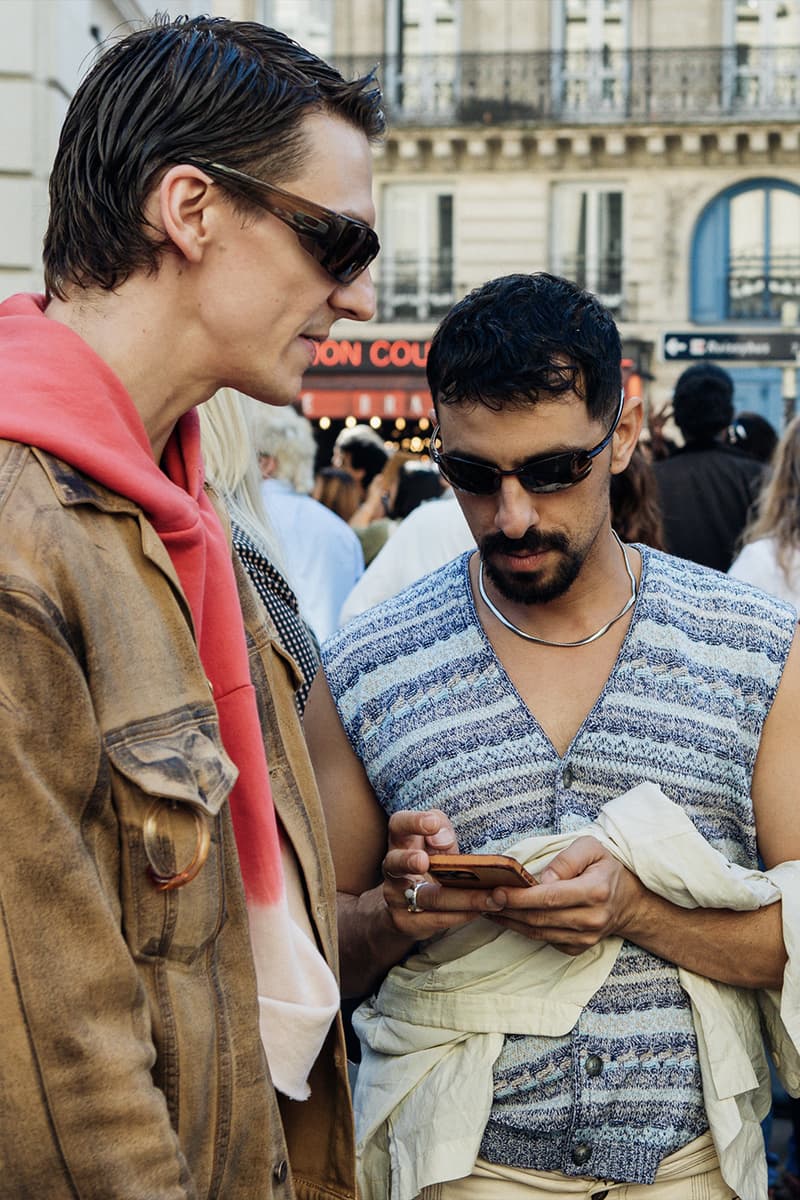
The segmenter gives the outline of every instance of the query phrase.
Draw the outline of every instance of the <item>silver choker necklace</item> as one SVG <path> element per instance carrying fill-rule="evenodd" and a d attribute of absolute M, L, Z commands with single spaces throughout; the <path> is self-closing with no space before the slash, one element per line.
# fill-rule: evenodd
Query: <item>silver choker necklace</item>
<path fill-rule="evenodd" d="M 614 530 L 611 530 L 620 548 L 631 587 L 631 594 L 620 611 L 598 630 L 589 636 L 577 641 L 566 642 L 552 641 L 532 635 L 521 629 L 508 619 L 496 606 L 487 595 L 484 584 L 484 564 L 481 558 L 479 566 L 478 584 L 480 596 L 491 612 L 505 627 L 525 640 L 543 645 L 564 648 L 572 648 L 584 646 L 597 640 L 607 633 L 611 627 L 630 611 L 637 598 L 637 587 L 636 580 L 630 565 L 627 550 Z"/>

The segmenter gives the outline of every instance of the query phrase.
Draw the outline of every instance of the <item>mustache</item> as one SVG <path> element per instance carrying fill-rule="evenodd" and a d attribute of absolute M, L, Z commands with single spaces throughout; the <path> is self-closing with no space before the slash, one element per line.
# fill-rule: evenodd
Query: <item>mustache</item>
<path fill-rule="evenodd" d="M 530 529 L 519 539 L 510 539 L 501 532 L 491 533 L 482 538 L 479 545 L 481 556 L 484 560 L 493 554 L 511 554 L 525 552 L 536 553 L 548 550 L 566 551 L 568 547 L 568 541 L 565 535 L 560 533 L 542 533 L 535 529 Z"/>

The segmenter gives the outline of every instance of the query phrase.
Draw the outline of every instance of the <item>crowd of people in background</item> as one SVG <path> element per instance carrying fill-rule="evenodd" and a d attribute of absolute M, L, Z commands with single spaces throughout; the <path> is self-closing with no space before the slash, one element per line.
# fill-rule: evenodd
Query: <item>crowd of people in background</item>
<path fill-rule="evenodd" d="M 269 410 L 254 417 L 264 502 L 305 616 L 320 641 L 353 616 L 395 593 L 472 545 L 472 538 L 449 485 L 440 475 L 427 450 L 412 455 L 364 424 L 346 425 L 335 441 L 332 460 L 321 464 L 311 422 L 294 410 Z M 800 558 L 800 531 L 790 499 L 791 470 L 786 441 L 761 414 L 736 411 L 733 382 L 728 372 L 713 362 L 689 366 L 675 384 L 669 416 L 674 427 L 671 439 L 664 435 L 664 414 L 652 412 L 626 470 L 611 477 L 611 499 L 615 529 L 624 542 L 644 544 L 749 579 L 777 595 L 796 601 L 798 564 L 789 561 L 795 548 Z M 298 537 L 301 520 L 308 531 L 320 527 L 320 505 L 334 513 L 340 523 L 324 523 L 329 536 L 319 540 Z M 783 480 L 778 494 L 770 463 Z M 768 566 L 767 554 L 779 552 L 779 558 Z M 327 612 L 323 620 L 314 613 L 322 604 Z"/>

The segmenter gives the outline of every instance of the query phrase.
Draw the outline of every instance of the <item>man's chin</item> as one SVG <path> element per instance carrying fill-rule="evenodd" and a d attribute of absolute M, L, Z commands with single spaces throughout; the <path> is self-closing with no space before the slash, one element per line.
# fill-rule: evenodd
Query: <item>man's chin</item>
<path fill-rule="evenodd" d="M 486 574 L 502 597 L 514 603 L 527 604 L 540 604 L 560 594 L 556 581 L 541 571 L 533 575 L 529 572 L 519 572 L 497 571 L 486 563 Z"/>
<path fill-rule="evenodd" d="M 526 605 L 544 604 L 563 595 L 573 583 L 575 575 L 572 571 L 558 568 L 549 570 L 540 568 L 536 572 L 526 571 L 515 572 L 496 568 L 488 559 L 484 564 L 487 576 L 501 596 L 510 602 Z"/>

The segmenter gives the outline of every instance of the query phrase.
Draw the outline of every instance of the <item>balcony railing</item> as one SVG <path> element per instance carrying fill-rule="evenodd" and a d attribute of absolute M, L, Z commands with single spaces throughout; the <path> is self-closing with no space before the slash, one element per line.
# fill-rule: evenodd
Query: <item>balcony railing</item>
<path fill-rule="evenodd" d="M 473 288 L 484 282 L 483 278 L 476 278 L 469 282 L 456 279 L 451 258 L 402 260 L 393 263 L 382 255 L 373 271 L 377 296 L 377 320 L 386 321 L 436 322 L 448 312 L 450 308 Z M 624 281 L 622 261 L 615 256 L 598 263 L 587 261 L 582 255 L 568 260 L 562 257 L 551 269 L 595 293 L 619 320 L 634 320 L 638 318 L 637 289 L 633 283 Z"/>
<path fill-rule="evenodd" d="M 463 292 L 457 293 L 454 283 L 452 254 L 442 254 L 433 258 L 423 258 L 401 255 L 380 260 L 377 280 L 378 318 L 386 321 L 407 319 L 425 321 L 443 316 Z"/>
<path fill-rule="evenodd" d="M 775 256 L 767 267 L 762 257 L 738 257 L 730 261 L 727 280 L 728 288 L 728 318 L 780 321 L 784 302 L 800 300 L 800 257 L 793 255 Z"/>
<path fill-rule="evenodd" d="M 621 255 L 611 254 L 600 257 L 591 257 L 581 253 L 571 256 L 559 255 L 553 265 L 554 272 L 567 278 L 593 293 L 618 317 L 621 313 L 624 301 L 623 278 L 623 261 Z"/>
<path fill-rule="evenodd" d="M 463 53 L 456 55 L 387 56 L 379 68 L 390 123 L 396 126 L 409 125 L 535 123 L 694 122 L 784 117 L 795 121 L 800 103 L 800 47 L 738 47 L 722 48 L 639 49 L 624 51 L 493 53 Z M 364 73 L 375 61 L 341 57 L 336 64 L 348 74 Z"/>

